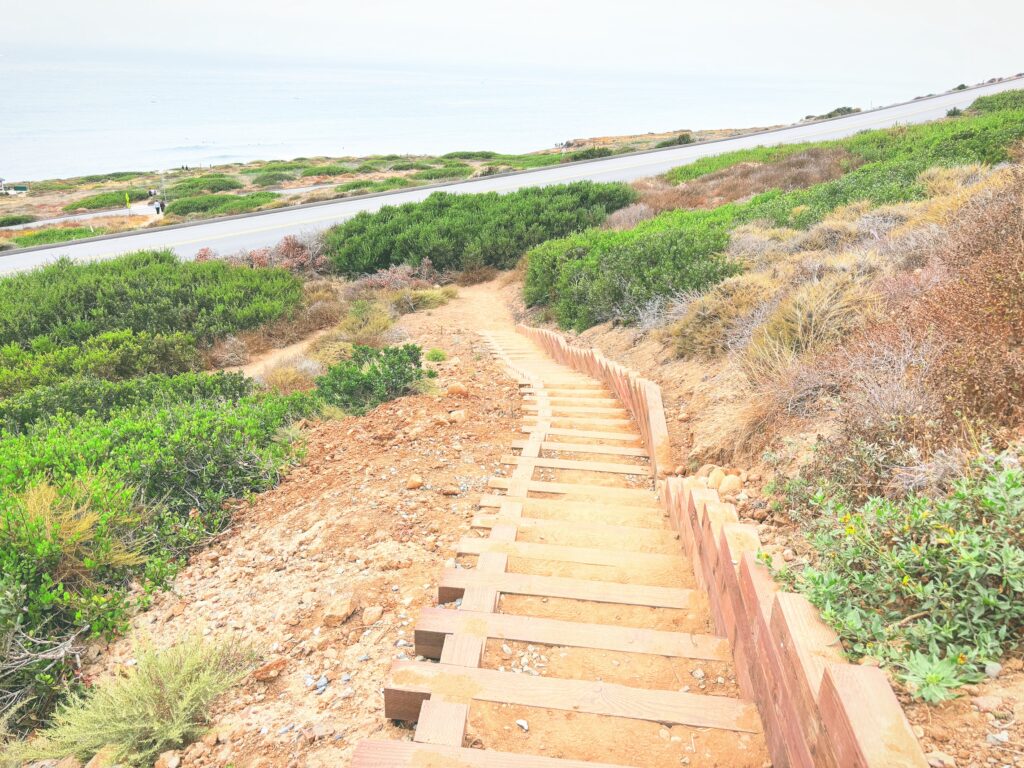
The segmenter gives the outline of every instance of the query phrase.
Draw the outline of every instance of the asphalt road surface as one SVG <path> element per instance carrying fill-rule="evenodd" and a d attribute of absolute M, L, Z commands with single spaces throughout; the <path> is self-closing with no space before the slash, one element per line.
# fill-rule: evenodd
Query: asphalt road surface
<path fill-rule="evenodd" d="M 506 192 L 529 186 L 543 186 L 583 180 L 602 181 L 629 181 L 659 174 L 704 157 L 757 146 L 843 138 L 864 130 L 884 128 L 898 124 L 917 123 L 941 118 L 953 107 L 965 108 L 979 96 L 1022 87 L 1021 79 L 1013 79 L 821 122 L 805 124 L 719 141 L 555 166 L 504 176 L 474 179 L 442 186 L 447 193 Z M 200 248 L 209 247 L 222 254 L 272 245 L 286 235 L 321 230 L 346 220 L 362 211 L 377 211 L 380 207 L 422 200 L 438 188 L 426 187 L 373 196 L 305 205 L 173 227 L 141 231 L 124 235 L 4 254 L 0 252 L 0 274 L 26 270 L 65 256 L 84 261 L 108 258 L 128 252 L 149 249 L 174 249 L 182 258 L 192 258 Z"/>

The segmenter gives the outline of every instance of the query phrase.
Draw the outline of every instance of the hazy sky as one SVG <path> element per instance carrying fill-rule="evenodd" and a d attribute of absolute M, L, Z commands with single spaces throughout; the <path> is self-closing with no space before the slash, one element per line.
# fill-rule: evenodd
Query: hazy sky
<path fill-rule="evenodd" d="M 842 82 L 898 83 L 912 90 L 930 90 L 1024 70 L 1020 31 L 1024 23 L 1024 4 L 1017 0 L 859 0 L 755 0 L 688 3 L 683 0 L 656 2 L 442 0 L 359 0 L 156 0 L 129 3 L 124 0 L 48 0 L 33 2 L 7 1 L 0 30 L 0 51 L 26 51 L 28 55 L 110 57 L 147 50 L 162 67 L 196 56 L 299 58 L 385 67 L 406 64 L 506 69 L 662 72 L 690 78 L 711 71 L 774 81 L 790 78 Z"/>

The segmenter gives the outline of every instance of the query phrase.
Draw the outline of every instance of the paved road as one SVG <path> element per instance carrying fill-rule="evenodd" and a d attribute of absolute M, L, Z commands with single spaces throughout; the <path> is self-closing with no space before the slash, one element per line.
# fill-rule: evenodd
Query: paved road
<path fill-rule="evenodd" d="M 865 130 L 938 119 L 953 107 L 965 107 L 979 96 L 1023 86 L 1021 80 L 1014 79 L 827 121 L 801 125 L 721 141 L 544 168 L 507 176 L 481 178 L 444 186 L 445 192 L 506 192 L 529 186 L 543 186 L 582 180 L 605 181 L 628 181 L 659 174 L 703 157 L 761 145 L 837 139 Z M 65 256 L 80 260 L 97 260 L 136 250 L 173 248 L 183 258 L 191 258 L 204 246 L 223 253 L 271 245 L 286 235 L 323 229 L 348 219 L 361 211 L 375 211 L 383 206 L 423 200 L 437 188 L 419 188 L 395 193 L 287 208 L 240 217 L 207 221 L 173 228 L 163 228 L 94 241 L 54 246 L 39 250 L 0 255 L 0 274 L 22 271 Z"/>

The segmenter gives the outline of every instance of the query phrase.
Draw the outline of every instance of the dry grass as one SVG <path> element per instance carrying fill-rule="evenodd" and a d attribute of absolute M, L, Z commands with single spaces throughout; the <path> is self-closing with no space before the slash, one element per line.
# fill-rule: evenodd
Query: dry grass
<path fill-rule="evenodd" d="M 69 755 L 86 761 L 102 750 L 108 749 L 113 762 L 128 766 L 150 766 L 162 751 L 182 747 L 202 735 L 210 706 L 223 693 L 242 679 L 252 664 L 254 656 L 249 649 L 236 643 L 212 643 L 195 636 L 181 639 L 177 645 L 160 652 L 145 646 L 136 654 L 137 664 L 123 677 L 105 680 L 85 694 L 73 695 L 66 704 L 58 708 L 51 725 L 30 741 L 12 743 L 1 753 L 4 764 L 13 766 L 35 760 L 59 760 Z"/>
<path fill-rule="evenodd" d="M 675 186 L 661 180 L 644 180 L 633 185 L 641 195 L 640 202 L 656 213 L 683 208 L 712 208 L 731 202 L 740 201 L 773 189 L 787 191 L 810 186 L 837 178 L 857 166 L 857 158 L 844 150 L 816 148 L 790 155 L 773 163 L 739 163 L 724 169 Z"/>
<path fill-rule="evenodd" d="M 297 392 L 310 391 L 316 388 L 315 379 L 324 373 L 325 369 L 319 362 L 302 356 L 298 356 L 278 363 L 261 374 L 260 378 L 265 387 L 285 396 Z"/>
<path fill-rule="evenodd" d="M 734 345 L 737 336 L 742 336 L 741 327 L 763 307 L 770 303 L 784 286 L 776 276 L 766 272 L 750 272 L 727 279 L 702 296 L 691 301 L 681 319 L 668 331 L 674 340 L 676 354 L 681 357 L 713 357 L 726 352 Z"/>
<path fill-rule="evenodd" d="M 305 353 L 306 357 L 327 368 L 351 357 L 353 344 L 345 338 L 345 334 L 340 331 L 334 330 L 326 333 L 316 339 L 310 344 Z"/>
<path fill-rule="evenodd" d="M 653 208 L 645 203 L 641 202 L 624 207 L 610 214 L 602 224 L 602 229 L 618 230 L 616 231 L 631 229 L 641 222 L 654 217 L 657 213 Z"/>

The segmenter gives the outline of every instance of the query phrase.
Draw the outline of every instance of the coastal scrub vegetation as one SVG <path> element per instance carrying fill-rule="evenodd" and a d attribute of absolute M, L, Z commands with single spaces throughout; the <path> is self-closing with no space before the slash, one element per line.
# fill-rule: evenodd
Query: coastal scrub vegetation
<path fill-rule="evenodd" d="M 241 195 L 223 194 L 203 194 L 177 198 L 167 204 L 167 213 L 177 216 L 186 217 L 200 214 L 205 216 L 218 215 L 230 215 L 252 211 L 266 206 L 278 200 L 280 195 L 264 191 Z"/>
<path fill-rule="evenodd" d="M 475 266 L 512 267 L 526 250 L 551 237 L 556 237 L 599 224 L 609 213 L 634 201 L 637 194 L 626 185 L 581 182 L 569 185 L 525 189 L 507 194 L 452 195 L 439 192 L 419 203 L 411 203 L 396 207 L 387 206 L 375 213 L 360 213 L 347 222 L 327 231 L 324 238 L 327 253 L 336 271 L 345 275 L 357 275 L 399 264 L 418 265 L 427 259 L 439 270 L 466 270 Z"/>
<path fill-rule="evenodd" d="M 861 133 L 849 138 L 819 145 L 752 149 L 708 159 L 669 174 L 670 180 L 698 182 L 709 174 L 737 168 L 739 163 L 781 163 L 798 154 L 816 151 L 838 153 L 837 177 L 818 183 L 808 175 L 809 186 L 761 191 L 750 198 L 703 210 L 688 208 L 668 211 L 627 231 L 596 230 L 541 244 L 527 255 L 525 294 L 528 304 L 547 307 L 562 326 L 582 329 L 606 320 L 636 321 L 643 305 L 687 290 L 702 289 L 744 268 L 741 262 L 719 267 L 734 230 L 747 223 L 815 234 L 823 242 L 842 235 L 821 222 L 833 212 L 856 203 L 869 208 L 927 199 L 929 192 L 922 174 L 933 166 L 1000 163 L 1010 158 L 1010 148 L 1024 137 L 1022 111 L 997 111 L 975 117 Z M 666 260 L 682 252 L 686 259 L 667 268 Z"/>
<path fill-rule="evenodd" d="M 65 212 L 74 212 L 78 210 L 96 210 L 110 208 L 125 208 L 126 195 L 131 202 L 148 199 L 148 190 L 139 188 L 130 188 L 125 190 L 112 191 L 100 193 L 86 197 L 69 204 L 64 207 Z"/>

